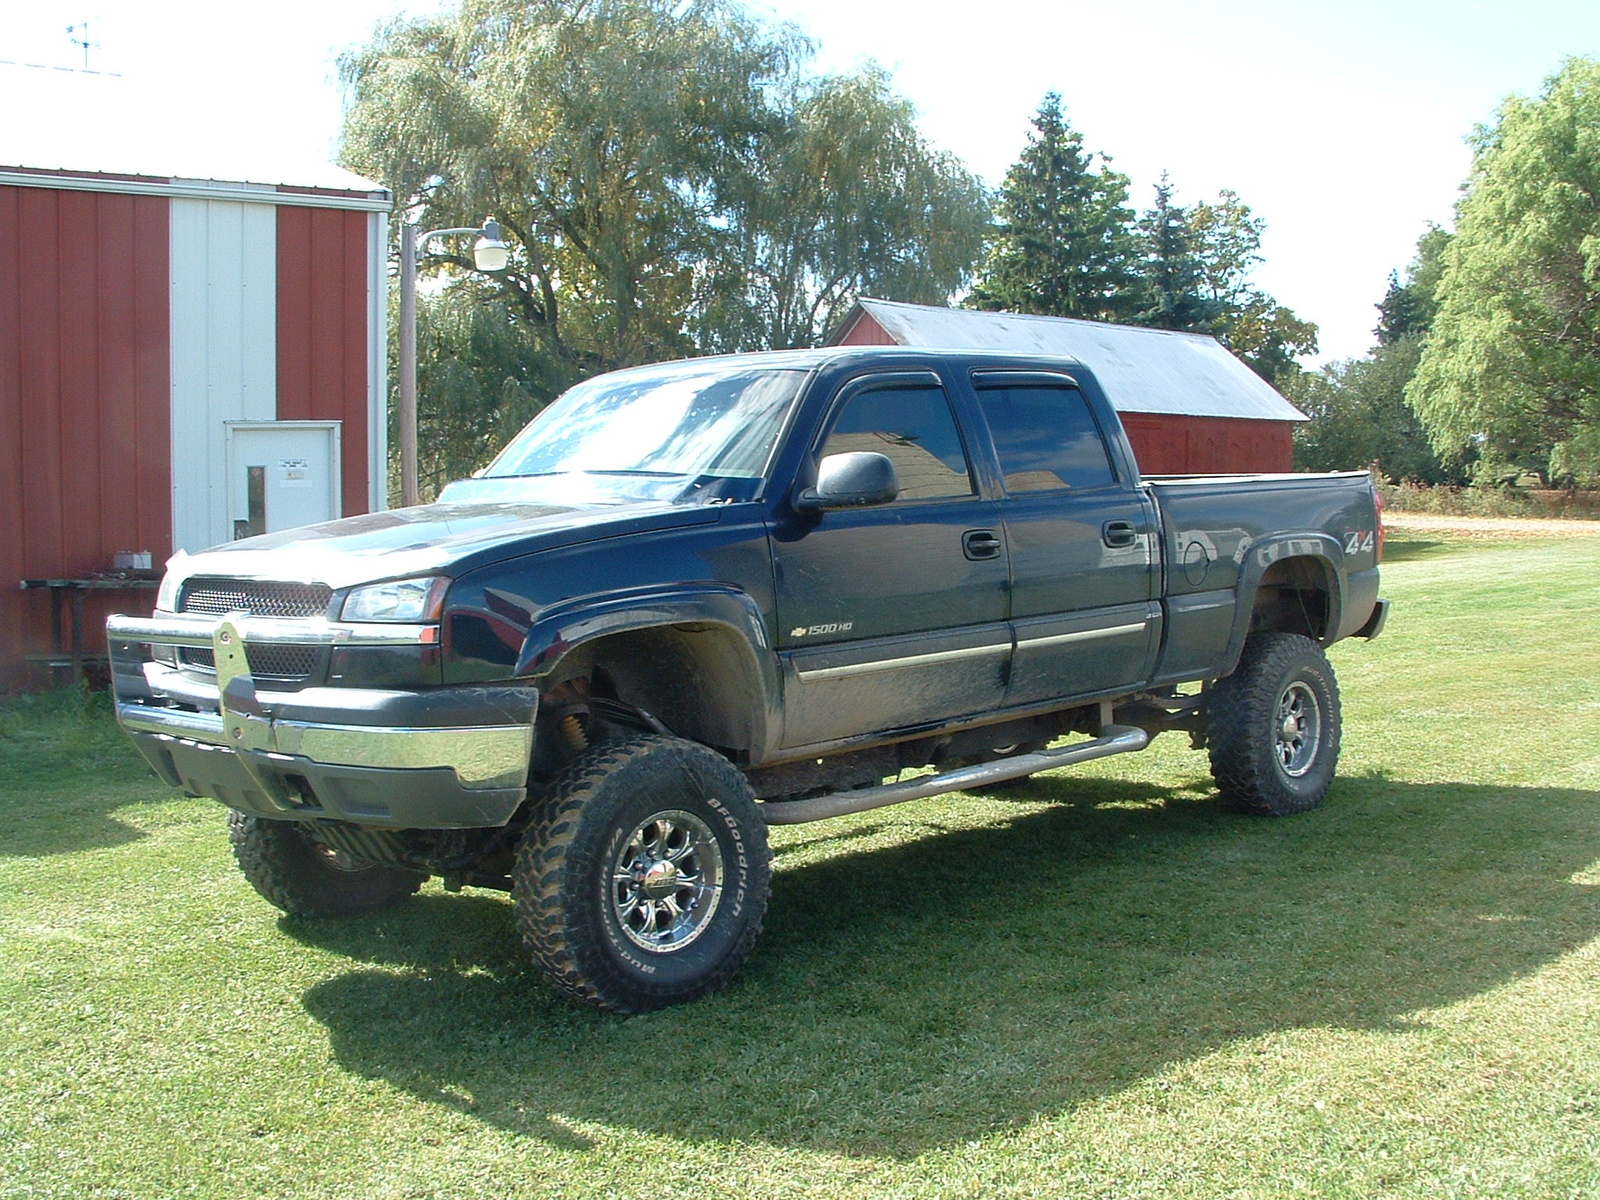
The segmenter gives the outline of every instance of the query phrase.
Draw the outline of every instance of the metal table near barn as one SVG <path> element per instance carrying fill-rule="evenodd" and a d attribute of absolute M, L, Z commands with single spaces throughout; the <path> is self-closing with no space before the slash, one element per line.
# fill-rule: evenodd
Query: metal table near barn
<path fill-rule="evenodd" d="M 51 597 L 51 620 L 54 654 L 34 661 L 42 665 L 57 669 L 70 667 L 72 680 L 75 684 L 83 680 L 85 663 L 88 657 L 84 651 L 83 626 L 84 596 L 91 591 L 139 591 L 156 589 L 160 582 L 159 573 L 153 573 L 148 576 L 140 574 L 112 574 L 81 578 L 23 579 L 20 584 L 22 590 L 49 589 Z M 64 645 L 62 611 L 65 602 L 70 620 L 70 644 Z"/>

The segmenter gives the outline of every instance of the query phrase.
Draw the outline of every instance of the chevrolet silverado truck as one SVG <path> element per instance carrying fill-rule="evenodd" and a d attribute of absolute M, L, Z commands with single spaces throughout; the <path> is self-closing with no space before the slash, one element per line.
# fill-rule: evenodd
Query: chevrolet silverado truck
<path fill-rule="evenodd" d="M 687 1000 L 726 984 L 752 950 L 770 888 L 767 826 L 819 820 L 1139 749 L 1162 730 L 1181 730 L 1206 750 L 1223 801 L 1249 813 L 1294 814 L 1319 804 L 1333 779 L 1340 740 L 1340 695 L 1322 648 L 1347 636 L 1377 637 L 1387 615 L 1377 572 L 1384 530 L 1366 474 L 1141 477 L 1110 401 L 1082 362 L 1043 357 L 871 347 L 710 358 L 625 370 L 582 382 L 545 410 L 476 477 L 448 485 L 435 503 L 254 537 L 170 561 L 150 618 L 112 617 L 108 626 L 118 721 L 169 785 L 226 804 L 233 850 L 246 878 L 270 902 L 297 918 L 343 914 L 405 900 L 425 881 L 509 890 L 521 939 L 558 988 L 592 1006 L 633 1013 Z"/>

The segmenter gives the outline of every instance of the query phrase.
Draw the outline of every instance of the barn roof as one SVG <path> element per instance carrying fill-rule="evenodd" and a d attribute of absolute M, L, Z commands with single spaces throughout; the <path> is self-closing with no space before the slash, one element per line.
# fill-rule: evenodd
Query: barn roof
<path fill-rule="evenodd" d="M 392 200 L 384 187 L 341 168 L 306 146 L 316 139 L 270 124 L 270 104 L 232 109 L 221 98 L 188 96 L 115 75 L 0 62 L 0 110 L 13 116 L 0 123 L 0 182 L 16 185 L 82 187 L 86 181 L 98 189 L 169 195 L 203 194 L 212 198 L 260 199 L 263 191 L 279 195 L 319 193 L 322 206 L 388 210 Z M 227 133 L 212 134 L 219 120 Z M 238 195 L 219 196 L 229 188 Z"/>
<path fill-rule="evenodd" d="M 887 301 L 863 297 L 827 342 L 840 345 L 864 317 L 873 320 L 897 345 L 1026 351 L 1074 358 L 1091 368 L 1118 411 L 1304 422 L 1308 418 L 1211 336 L 1046 316 L 964 310 Z"/>

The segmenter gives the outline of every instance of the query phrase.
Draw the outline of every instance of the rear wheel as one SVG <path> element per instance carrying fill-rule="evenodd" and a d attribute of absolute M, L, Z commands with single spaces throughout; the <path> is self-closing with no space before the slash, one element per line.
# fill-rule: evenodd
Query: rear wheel
<path fill-rule="evenodd" d="M 651 735 L 599 745 L 575 759 L 549 787 L 535 821 L 519 845 L 512 886 L 516 918 L 525 946 L 558 987 L 585 1004 L 621 1012 L 642 1012 L 686 1001 L 721 987 L 733 977 L 753 947 L 766 906 L 769 884 L 767 834 L 746 779 L 729 761 L 708 748 L 681 739 Z"/>
<path fill-rule="evenodd" d="M 269 820 L 230 810 L 229 835 L 235 857 L 243 874 L 261 896 L 290 915 L 307 918 L 336 916 L 391 905 L 414 894 L 427 877 L 422 873 L 356 860 L 313 839 L 298 822 Z"/>
<path fill-rule="evenodd" d="M 1225 801 L 1239 810 L 1268 815 L 1286 815 L 1306 811 L 1320 804 L 1333 780 L 1340 746 L 1341 722 L 1339 692 L 1331 666 L 1317 643 L 1302 635 L 1271 632 L 1251 636 L 1235 672 L 1217 683 L 1206 702 L 1210 721 L 1207 736 L 1212 774 Z"/>

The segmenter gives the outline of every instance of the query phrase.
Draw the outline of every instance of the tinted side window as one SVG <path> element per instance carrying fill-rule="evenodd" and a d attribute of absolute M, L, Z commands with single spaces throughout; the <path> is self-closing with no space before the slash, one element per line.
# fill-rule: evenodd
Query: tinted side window
<path fill-rule="evenodd" d="M 1082 393 L 1074 388 L 1036 384 L 1022 384 L 1010 386 L 980 386 L 978 393 L 993 438 L 1008 493 L 1109 485 L 1115 478 L 1103 440 Z"/>
<path fill-rule="evenodd" d="M 935 387 L 869 389 L 848 399 L 823 447 L 822 455 L 866 450 L 886 455 L 894 465 L 899 479 L 901 499 L 921 499 L 973 495 L 974 486 L 958 430 L 943 390 Z"/>

